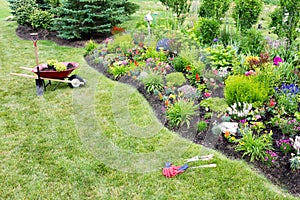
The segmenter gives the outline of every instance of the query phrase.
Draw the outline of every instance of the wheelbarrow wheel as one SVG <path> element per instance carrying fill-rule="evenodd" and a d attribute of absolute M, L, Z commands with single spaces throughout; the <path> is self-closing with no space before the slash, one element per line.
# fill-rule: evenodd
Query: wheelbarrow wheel
<path fill-rule="evenodd" d="M 84 85 L 85 81 L 84 79 L 77 75 L 73 75 L 69 77 L 68 80 L 72 82 L 68 83 L 68 85 L 72 88 L 77 88 L 81 86 L 82 85 Z"/>

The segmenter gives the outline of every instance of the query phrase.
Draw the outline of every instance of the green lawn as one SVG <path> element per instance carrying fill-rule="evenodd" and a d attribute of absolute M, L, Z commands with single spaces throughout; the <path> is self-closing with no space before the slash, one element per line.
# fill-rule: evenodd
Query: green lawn
<path fill-rule="evenodd" d="M 1 101 L 0 110 L 0 199 L 223 199 L 295 199 L 285 191 L 272 184 L 244 161 L 231 160 L 217 152 L 203 148 L 190 142 L 163 128 L 154 115 L 148 103 L 137 91 L 130 87 L 111 81 L 88 66 L 83 57 L 84 49 L 59 46 L 49 41 L 38 41 L 40 63 L 50 59 L 55 58 L 61 61 L 77 61 L 81 67 L 77 73 L 87 80 L 87 86 L 77 89 L 70 89 L 66 84 L 62 84 L 53 92 L 50 87 L 42 97 L 37 97 L 34 80 L 9 75 L 10 72 L 31 73 L 20 69 L 19 66 L 33 67 L 35 63 L 34 51 L 32 41 L 24 41 L 15 36 L 16 22 L 5 21 L 6 16 L 10 16 L 8 6 L 5 0 L 0 0 L 0 85 L 0 97 Z M 162 174 L 161 169 L 167 160 L 179 166 L 184 163 L 184 159 L 197 155 L 203 155 L 213 153 L 216 157 L 211 161 L 191 163 L 192 166 L 204 164 L 217 163 L 217 168 L 189 169 L 184 173 L 171 179 L 166 179 Z"/>

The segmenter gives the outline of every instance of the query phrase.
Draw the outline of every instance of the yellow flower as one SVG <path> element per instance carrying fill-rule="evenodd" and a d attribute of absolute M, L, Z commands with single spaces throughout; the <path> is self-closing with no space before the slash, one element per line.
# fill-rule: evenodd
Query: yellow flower
<path fill-rule="evenodd" d="M 235 141 L 236 138 L 233 136 L 229 139 L 232 141 Z"/>
<path fill-rule="evenodd" d="M 246 142 L 239 142 L 239 144 L 243 146 L 245 143 Z"/>

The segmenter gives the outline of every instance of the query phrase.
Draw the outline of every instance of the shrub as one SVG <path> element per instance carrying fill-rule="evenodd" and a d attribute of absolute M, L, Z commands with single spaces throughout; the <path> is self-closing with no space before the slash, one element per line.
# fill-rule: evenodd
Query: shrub
<path fill-rule="evenodd" d="M 182 124 L 187 124 L 188 128 L 190 124 L 190 119 L 191 119 L 193 115 L 195 115 L 196 106 L 194 106 L 194 102 L 192 101 L 187 101 L 180 99 L 182 100 L 180 100 L 176 102 L 167 109 L 166 114 L 167 118 L 172 126 L 174 126 L 178 127 L 184 125 Z"/>
<path fill-rule="evenodd" d="M 228 77 L 225 81 L 225 86 L 224 93 L 226 101 L 228 105 L 232 105 L 235 103 L 241 102 L 252 103 L 254 107 L 258 107 L 262 105 L 267 99 L 268 101 L 268 90 L 269 92 L 268 86 L 261 82 L 257 80 L 258 79 L 254 76 L 234 75 Z"/>
<path fill-rule="evenodd" d="M 290 167 L 292 170 L 296 170 L 300 169 L 300 156 L 298 155 L 295 156 L 294 154 L 290 160 L 289 159 L 290 163 Z"/>
<path fill-rule="evenodd" d="M 197 124 L 198 133 L 199 132 L 201 132 L 207 129 L 207 122 L 203 121 L 199 121 Z"/>
<path fill-rule="evenodd" d="M 255 24 L 258 20 L 258 18 L 262 10 L 263 6 L 263 2 L 260 0 L 235 0 L 235 6 L 233 10 L 233 17 L 235 20 L 238 28 L 243 32 L 251 28 L 253 24 Z"/>
<path fill-rule="evenodd" d="M 263 51 L 264 53 L 265 41 L 265 40 L 261 32 L 261 31 L 258 30 L 253 28 L 251 28 L 247 30 L 246 29 L 240 41 L 240 47 L 239 51 L 247 55 L 255 55 L 259 56 Z"/>
<path fill-rule="evenodd" d="M 210 18 L 210 17 L 215 19 L 220 20 L 220 18 L 224 17 L 224 16 L 227 10 L 228 11 L 231 0 L 213 0 L 215 1 L 209 0 L 202 0 L 199 10 L 199 12 L 198 12 L 200 17 Z"/>
<path fill-rule="evenodd" d="M 174 73 L 167 74 L 166 77 L 167 86 L 179 86 L 186 82 L 186 80 L 183 74 L 184 73 L 178 72 L 172 72 Z"/>
<path fill-rule="evenodd" d="M 86 43 L 85 48 L 85 55 L 87 55 L 98 47 L 98 45 L 92 40 L 88 40 L 90 41 Z"/>
<path fill-rule="evenodd" d="M 13 12 L 12 12 L 16 17 L 17 23 L 21 25 L 31 25 L 31 21 L 30 16 L 34 14 L 34 11 L 38 9 L 38 7 L 35 0 L 25 0 L 21 1 L 15 1 L 11 3 L 11 7 L 13 10 Z"/>
<path fill-rule="evenodd" d="M 176 56 L 172 62 L 171 64 L 173 65 L 174 69 L 178 72 L 184 72 L 186 71 L 186 67 L 191 64 L 190 61 L 185 58 L 180 56 Z"/>
<path fill-rule="evenodd" d="M 145 89 L 148 93 L 154 93 L 155 90 L 157 90 L 161 92 L 162 90 L 163 92 L 164 87 L 163 82 L 164 84 L 162 77 L 159 75 L 154 73 L 150 73 L 148 76 L 144 77 L 141 81 L 143 82 Z"/>
<path fill-rule="evenodd" d="M 250 162 L 251 162 L 255 161 L 253 160 L 264 161 L 265 157 L 267 156 L 266 153 L 268 150 L 272 150 L 272 131 L 268 134 L 264 134 L 259 136 L 253 135 L 252 131 L 249 129 L 243 129 L 242 131 L 241 129 L 242 138 L 237 140 L 236 139 L 237 145 L 235 149 L 237 151 L 243 151 L 243 157 L 245 156 L 249 156 L 250 158 Z"/>
<path fill-rule="evenodd" d="M 35 29 L 42 29 L 49 30 L 52 26 L 53 15 L 49 12 L 38 9 L 37 10 L 36 9 L 32 15 L 30 15 L 31 26 Z"/>
<path fill-rule="evenodd" d="M 161 0 L 159 1 L 163 3 L 162 4 L 166 6 L 171 8 L 173 11 L 174 12 L 176 13 L 177 17 L 179 17 L 183 14 L 188 13 L 190 6 L 191 5 L 189 1 L 189 4 L 187 0 Z"/>
<path fill-rule="evenodd" d="M 272 30 L 274 31 L 274 33 L 278 35 L 281 38 L 287 37 L 288 41 L 290 45 L 299 35 L 298 31 L 295 29 L 299 28 L 300 13 L 299 8 L 300 10 L 300 1 L 281 1 L 283 0 L 279 1 L 279 7 L 276 8 L 271 15 L 271 22 L 269 26 L 276 28 Z"/>
<path fill-rule="evenodd" d="M 218 36 L 220 32 L 220 24 L 218 20 L 211 18 L 199 18 L 195 25 L 194 29 L 194 33 L 196 36 L 198 41 L 202 44 L 207 44 L 209 45 L 213 43 L 213 39 L 218 37 Z"/>

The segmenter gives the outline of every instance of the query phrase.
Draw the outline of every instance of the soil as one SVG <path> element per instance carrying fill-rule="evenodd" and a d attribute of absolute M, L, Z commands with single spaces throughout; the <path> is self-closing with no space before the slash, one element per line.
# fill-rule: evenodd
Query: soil
<path fill-rule="evenodd" d="M 300 175 L 299 170 L 292 171 L 290 168 L 290 164 L 289 159 L 291 158 L 290 154 L 284 154 L 281 152 L 277 152 L 279 156 L 274 164 L 270 166 L 258 161 L 250 162 L 248 157 L 242 158 L 242 153 L 234 151 L 234 147 L 232 143 L 229 143 L 224 137 L 213 135 L 211 129 L 212 125 L 215 121 L 219 122 L 220 120 L 218 117 L 213 115 L 209 121 L 210 125 L 208 127 L 207 131 L 198 133 L 195 124 L 202 118 L 206 111 L 200 109 L 195 117 L 191 119 L 189 129 L 186 125 L 179 128 L 174 128 L 169 125 L 165 115 L 162 102 L 156 96 L 148 94 L 145 90 L 143 85 L 141 82 L 134 79 L 130 76 L 126 75 L 117 80 L 118 81 L 131 85 L 134 87 L 146 98 L 156 114 L 157 118 L 169 129 L 176 132 L 180 135 L 194 142 L 219 151 L 232 159 L 244 159 L 257 170 L 262 173 L 271 181 L 275 184 L 287 190 L 296 197 L 300 197 Z M 30 33 L 34 32 L 38 32 L 40 36 L 39 40 L 51 40 L 60 45 L 76 47 L 83 47 L 90 38 L 85 40 L 70 41 L 61 39 L 57 37 L 55 32 L 36 31 L 29 27 L 25 26 L 19 26 L 16 31 L 16 33 L 21 39 L 30 40 Z M 109 78 L 112 79 L 114 78 L 108 73 L 106 68 L 100 65 L 95 65 L 92 61 L 90 57 L 86 56 L 85 58 L 88 64 L 95 69 Z M 223 89 L 219 89 L 213 92 L 213 96 L 218 97 L 223 97 Z M 99 43 L 104 40 L 107 36 L 93 38 L 93 40 Z M 275 140 L 281 138 L 280 134 L 273 130 L 273 137 Z"/>

